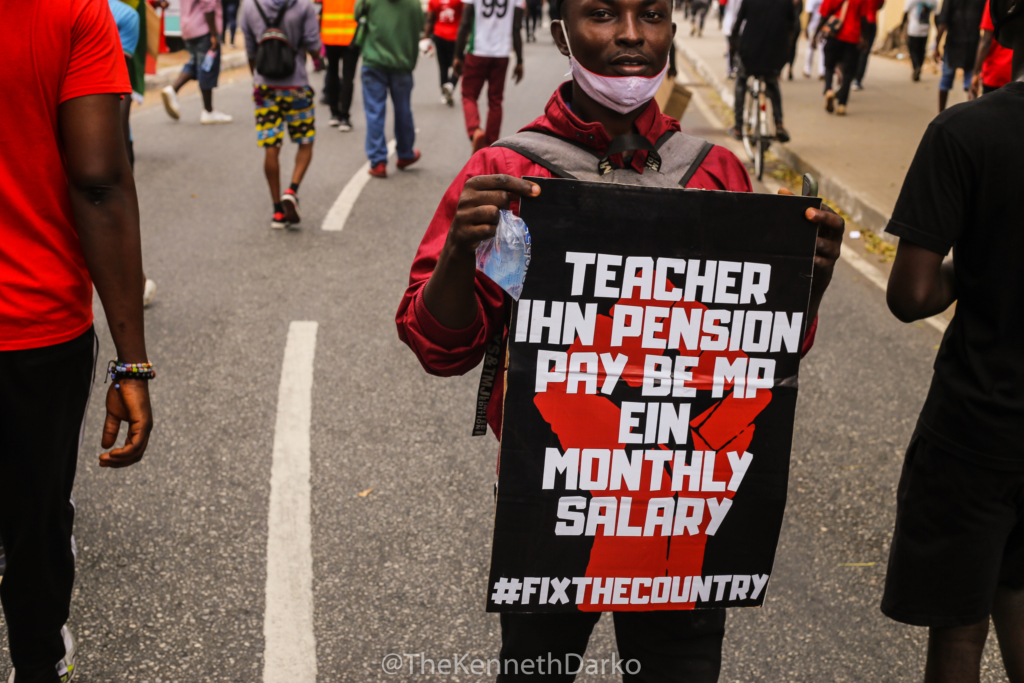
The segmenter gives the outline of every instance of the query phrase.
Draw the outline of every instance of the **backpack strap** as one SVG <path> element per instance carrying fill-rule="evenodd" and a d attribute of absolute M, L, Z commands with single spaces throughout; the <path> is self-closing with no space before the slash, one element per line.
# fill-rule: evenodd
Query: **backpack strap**
<path fill-rule="evenodd" d="M 274 28 L 278 28 L 285 12 L 288 8 L 292 0 L 284 0 L 280 8 L 272 27 Z"/>
<path fill-rule="evenodd" d="M 252 0 L 262 18 L 267 29 L 272 28 L 277 28 L 281 21 L 285 12 L 291 3 L 292 0 L 285 0 L 279 10 L 274 21 L 270 21 L 258 0 Z"/>
<path fill-rule="evenodd" d="M 270 22 L 268 18 L 260 4 L 258 0 L 252 0 L 262 18 L 266 27 L 270 27 Z"/>
<path fill-rule="evenodd" d="M 679 186 L 684 188 L 703 162 L 714 146 L 711 142 L 705 142 L 697 154 L 694 160 L 679 182 Z"/>
<path fill-rule="evenodd" d="M 647 172 L 641 174 L 632 169 L 614 169 L 604 174 L 596 162 L 602 159 L 600 152 L 569 139 L 545 131 L 527 130 L 499 140 L 491 146 L 507 148 L 545 169 L 557 178 L 661 187 L 685 187 L 714 145 L 705 141 L 673 130 L 661 136 L 653 146 L 645 137 L 642 144 L 631 145 L 629 140 L 614 141 L 615 150 L 641 147 L 648 151 Z M 660 160 L 660 168 L 651 168 Z"/>
<path fill-rule="evenodd" d="M 491 147 L 507 148 L 522 156 L 552 173 L 555 177 L 566 179 L 578 180 L 579 178 L 562 167 L 546 159 L 542 156 L 526 147 L 521 141 L 516 140 L 516 136 L 511 136 L 500 140 L 492 144 Z M 577 146 L 570 141 L 559 136 L 544 133 L 544 134 L 567 143 Z"/>

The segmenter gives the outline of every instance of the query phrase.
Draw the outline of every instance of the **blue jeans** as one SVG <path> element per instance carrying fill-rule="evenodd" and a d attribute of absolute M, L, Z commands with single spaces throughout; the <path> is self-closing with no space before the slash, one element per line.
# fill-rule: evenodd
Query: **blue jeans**
<path fill-rule="evenodd" d="M 388 156 L 385 132 L 387 91 L 390 91 L 395 113 L 395 134 L 398 159 L 412 159 L 415 155 L 413 148 L 415 137 L 415 130 L 411 106 L 411 92 L 414 84 L 412 73 L 392 73 L 363 65 L 361 73 L 364 109 L 367 128 L 365 146 L 365 151 L 372 167 L 386 161 Z"/>
<path fill-rule="evenodd" d="M 183 72 L 196 79 L 201 90 L 211 90 L 217 87 L 220 68 L 221 52 L 219 46 L 210 71 L 204 71 L 201 67 L 207 53 L 213 45 L 209 33 L 197 38 L 191 39 L 185 39 L 185 45 L 190 55 L 190 59 L 183 67 Z"/>
<path fill-rule="evenodd" d="M 940 91 L 948 91 L 952 89 L 954 82 L 956 71 L 949 63 L 948 53 L 944 55 L 942 66 L 942 73 L 939 86 Z M 965 91 L 970 88 L 972 77 L 970 70 L 965 69 L 963 74 Z"/>

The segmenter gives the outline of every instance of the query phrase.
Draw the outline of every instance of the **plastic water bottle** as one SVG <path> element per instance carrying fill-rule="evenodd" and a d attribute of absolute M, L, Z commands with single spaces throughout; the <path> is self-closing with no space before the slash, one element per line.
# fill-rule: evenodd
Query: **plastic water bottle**
<path fill-rule="evenodd" d="M 201 69 L 205 72 L 209 72 L 212 70 L 215 58 L 216 58 L 216 52 L 213 50 L 209 50 L 206 54 L 201 64 Z"/>

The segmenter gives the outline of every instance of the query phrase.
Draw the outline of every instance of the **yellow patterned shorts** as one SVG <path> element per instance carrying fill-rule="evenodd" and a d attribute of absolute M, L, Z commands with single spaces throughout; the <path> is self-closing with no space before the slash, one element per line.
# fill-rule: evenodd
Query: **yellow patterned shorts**
<path fill-rule="evenodd" d="M 286 124 L 290 138 L 293 142 L 301 144 L 311 144 L 315 137 L 315 109 L 313 89 L 309 86 L 290 88 L 277 88 L 260 85 L 254 88 L 253 95 L 255 110 L 258 145 L 262 147 L 271 147 L 280 146 L 283 142 Z"/>

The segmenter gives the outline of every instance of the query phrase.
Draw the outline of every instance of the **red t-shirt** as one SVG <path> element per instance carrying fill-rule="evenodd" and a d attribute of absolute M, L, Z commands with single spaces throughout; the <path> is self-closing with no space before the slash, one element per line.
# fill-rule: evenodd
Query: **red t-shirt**
<path fill-rule="evenodd" d="M 85 332 L 92 323 L 92 282 L 84 260 L 72 214 L 58 126 L 58 105 L 72 98 L 95 94 L 132 92 L 116 26 L 106 0 L 35 0 L 0 3 L 0 38 L 7 62 L 4 97 L 8 105 L 0 108 L 0 196 L 4 209 L 0 217 L 0 351 L 36 348 L 66 342 Z"/>
<path fill-rule="evenodd" d="M 875 5 L 874 0 L 850 0 L 841 28 L 835 38 L 842 42 L 851 43 L 858 43 L 861 36 L 861 17 L 867 16 L 869 8 Z M 833 16 L 842 17 L 842 6 L 845 0 L 824 0 L 819 11 L 822 17 L 829 18 Z"/>
<path fill-rule="evenodd" d="M 434 27 L 434 34 L 443 40 L 455 41 L 461 20 L 463 8 L 462 0 L 429 0 L 428 11 L 434 13 L 436 20 Z"/>
<path fill-rule="evenodd" d="M 991 88 L 1001 87 L 1011 81 L 1013 50 L 1002 47 L 994 37 L 991 50 L 982 67 L 982 83 Z M 982 17 L 981 30 L 994 31 L 994 26 L 991 19 L 989 3 L 987 0 Z"/>

